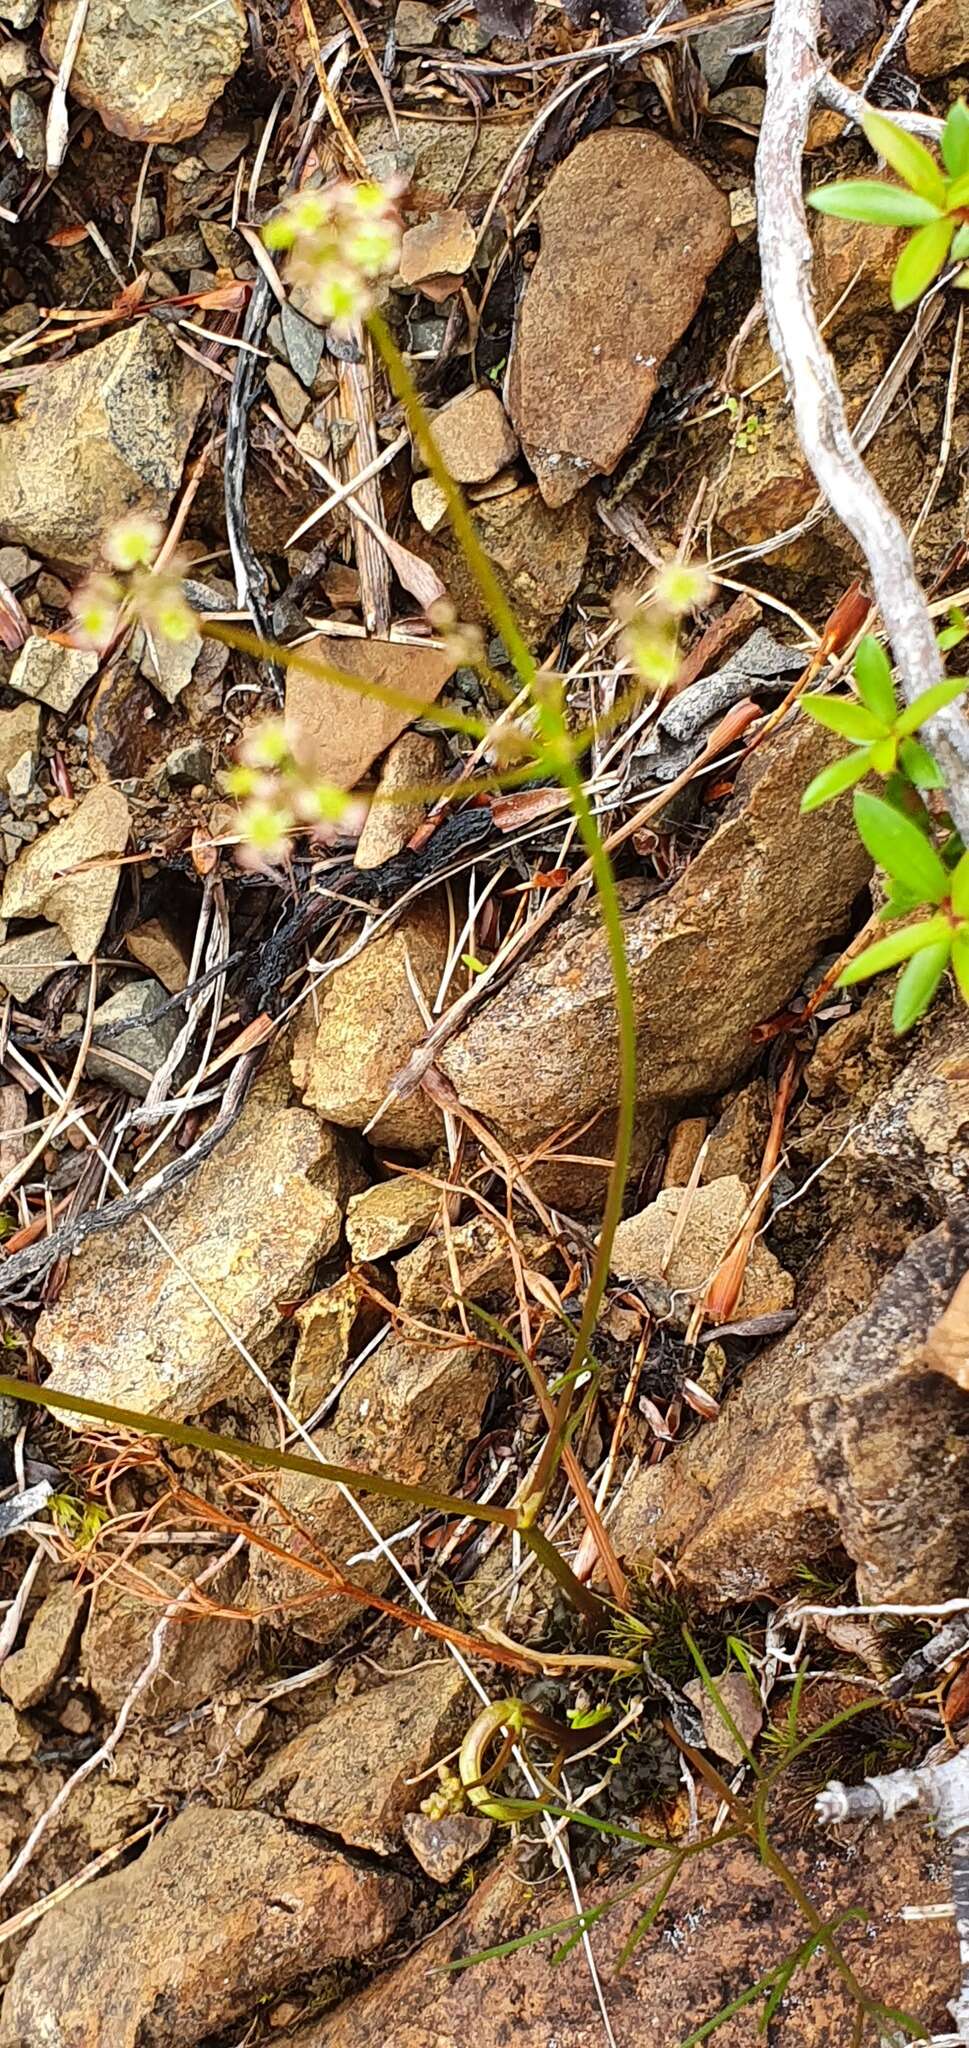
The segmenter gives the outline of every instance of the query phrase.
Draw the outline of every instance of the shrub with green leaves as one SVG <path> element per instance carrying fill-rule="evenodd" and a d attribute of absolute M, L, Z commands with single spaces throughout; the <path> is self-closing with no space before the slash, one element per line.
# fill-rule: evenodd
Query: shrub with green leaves
<path fill-rule="evenodd" d="M 969 265 L 969 107 L 960 99 L 950 108 L 941 137 L 941 164 L 920 141 L 884 115 L 870 109 L 861 122 L 869 144 L 904 181 L 901 185 L 866 179 L 838 181 L 810 193 L 808 202 L 820 212 L 887 227 L 912 229 L 895 266 L 891 289 L 893 306 L 899 310 L 919 299 L 950 258 Z M 966 266 L 953 281 L 961 287 L 969 286 L 969 270 Z"/>
<path fill-rule="evenodd" d="M 969 856 L 943 817 L 940 844 L 935 843 L 939 827 L 918 792 L 942 787 L 942 778 L 933 757 L 915 735 L 919 727 L 969 688 L 966 678 L 950 678 L 925 691 L 914 704 L 898 710 L 889 657 L 870 634 L 858 645 L 853 670 L 858 698 L 841 698 L 819 692 L 806 694 L 800 701 L 810 716 L 851 743 L 851 752 L 818 773 L 802 796 L 802 811 L 815 810 L 872 774 L 886 778 L 885 798 L 855 789 L 854 818 L 863 843 L 891 885 L 881 916 L 890 921 L 924 908 L 932 914 L 877 941 L 844 969 L 839 979 L 842 987 L 907 961 L 896 992 L 892 1018 L 897 1032 L 905 1032 L 923 1015 L 950 966 L 962 996 L 969 1004 Z M 962 621 L 954 621 L 950 633 L 962 639 Z"/>

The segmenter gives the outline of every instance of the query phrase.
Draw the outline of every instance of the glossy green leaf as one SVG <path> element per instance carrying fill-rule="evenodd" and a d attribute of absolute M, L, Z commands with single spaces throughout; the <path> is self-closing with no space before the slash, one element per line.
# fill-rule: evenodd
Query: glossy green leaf
<path fill-rule="evenodd" d="M 917 301 L 943 268 L 955 233 L 955 224 L 951 219 L 941 218 L 914 232 L 903 248 L 894 269 L 891 285 L 892 304 L 897 311 Z"/>
<path fill-rule="evenodd" d="M 869 634 L 862 639 L 856 653 L 854 663 L 854 675 L 858 692 L 863 702 L 887 730 L 892 726 L 897 714 L 897 706 L 890 662 L 885 651 L 875 637 Z"/>
<path fill-rule="evenodd" d="M 851 699 L 837 698 L 821 693 L 807 693 L 801 699 L 803 709 L 822 726 L 853 742 L 869 745 L 883 736 L 884 723 L 865 706 Z"/>
<path fill-rule="evenodd" d="M 849 986 L 902 963 L 926 948 L 935 948 L 942 943 L 947 943 L 951 927 L 946 916 L 940 915 L 906 926 L 876 942 L 846 966 L 838 978 L 838 986 Z"/>
<path fill-rule="evenodd" d="M 969 265 L 960 270 L 950 281 L 955 288 L 963 290 L 969 289 Z"/>
<path fill-rule="evenodd" d="M 940 903 L 947 897 L 949 884 L 947 872 L 934 849 L 918 826 L 881 798 L 861 790 L 855 792 L 854 805 L 855 823 L 866 849 L 879 866 L 906 889 L 917 890 L 922 902 Z"/>
<path fill-rule="evenodd" d="M 892 1019 L 896 1033 L 903 1036 L 927 1010 L 945 972 L 951 954 L 951 938 L 947 937 L 937 945 L 922 949 L 910 961 L 900 977 L 893 1004 Z"/>
<path fill-rule="evenodd" d="M 959 991 L 964 1001 L 969 1005 L 969 925 L 960 926 L 953 934 L 951 945 L 951 963 Z"/>
<path fill-rule="evenodd" d="M 913 704 L 906 706 L 896 721 L 896 731 L 901 737 L 913 733 L 929 719 L 969 689 L 969 678 L 948 678 L 921 693 Z"/>
<path fill-rule="evenodd" d="M 947 203 L 946 181 L 937 161 L 920 141 L 879 112 L 871 109 L 863 118 L 862 125 L 869 144 L 904 181 L 909 188 L 942 209 Z"/>
<path fill-rule="evenodd" d="M 941 218 L 941 208 L 915 193 L 904 188 L 871 180 L 844 180 L 822 186 L 808 195 L 809 203 L 815 211 L 874 225 L 920 227 Z"/>
<path fill-rule="evenodd" d="M 895 886 L 879 912 L 879 919 L 884 922 L 894 922 L 902 918 L 907 918 L 920 907 L 920 899 L 915 893 Z"/>
<path fill-rule="evenodd" d="M 964 261 L 969 257 L 969 226 L 963 225 L 958 228 L 952 244 L 952 255 L 955 260 Z"/>
<path fill-rule="evenodd" d="M 911 782 L 921 789 L 936 789 L 944 786 L 944 779 L 938 765 L 929 751 L 917 740 L 906 738 L 901 742 L 898 752 L 899 763 Z"/>
<path fill-rule="evenodd" d="M 969 171 L 969 109 L 961 97 L 952 104 L 945 121 L 941 142 L 941 150 L 944 163 L 951 178 L 958 178 Z"/>
<path fill-rule="evenodd" d="M 969 918 L 969 851 L 965 851 L 961 857 L 952 873 L 950 881 L 950 900 L 954 914 L 959 918 Z"/>
<path fill-rule="evenodd" d="M 808 785 L 802 797 L 800 808 L 802 813 L 809 813 L 842 794 L 862 779 L 869 769 L 869 757 L 867 749 L 853 751 L 819 772 Z"/>

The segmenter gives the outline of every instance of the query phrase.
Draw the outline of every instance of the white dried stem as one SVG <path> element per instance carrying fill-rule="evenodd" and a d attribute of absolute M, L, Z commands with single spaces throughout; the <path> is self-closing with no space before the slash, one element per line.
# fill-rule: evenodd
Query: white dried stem
<path fill-rule="evenodd" d="M 771 340 L 784 374 L 801 446 L 827 501 L 855 539 L 868 563 L 875 597 L 892 647 L 903 695 L 909 704 L 942 678 L 943 670 L 932 623 L 904 528 L 883 497 L 854 446 L 833 362 L 822 339 L 811 290 L 812 252 L 802 193 L 802 161 L 810 114 L 826 76 L 817 49 L 821 0 L 775 0 L 767 52 L 767 97 L 758 150 L 756 176 L 763 295 Z M 951 706 L 926 725 L 927 738 L 945 779 L 951 814 L 963 838 L 969 842 L 969 727 L 959 707 Z"/>

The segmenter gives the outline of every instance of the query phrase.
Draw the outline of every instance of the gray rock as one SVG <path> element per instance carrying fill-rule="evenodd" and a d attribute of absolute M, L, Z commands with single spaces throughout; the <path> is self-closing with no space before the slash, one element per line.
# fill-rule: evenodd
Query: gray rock
<path fill-rule="evenodd" d="M 155 1072 L 170 1051 L 184 1019 L 176 1009 L 152 1022 L 154 1013 L 170 1000 L 166 991 L 156 980 L 129 981 L 95 1010 L 92 1046 L 86 1061 L 87 1075 L 143 1099 Z"/>
<path fill-rule="evenodd" d="M 308 393 L 290 368 L 285 363 L 269 363 L 266 372 L 266 381 L 285 424 L 294 430 L 300 426 L 309 408 L 310 398 Z"/>
<path fill-rule="evenodd" d="M 165 762 L 165 773 L 170 784 L 175 787 L 193 787 L 197 785 L 209 785 L 212 773 L 212 754 L 210 749 L 198 740 L 172 750 Z"/>
<path fill-rule="evenodd" d="M 143 4 L 143 0 L 91 0 L 71 77 L 71 95 L 79 104 L 95 108 L 108 130 L 131 140 L 165 144 L 196 134 L 241 60 L 247 37 L 247 22 L 242 0 L 209 0 L 201 7 L 193 0 L 166 0 L 163 6 Z M 52 68 L 61 62 L 76 9 L 75 0 L 48 0 L 42 50 Z"/>
<path fill-rule="evenodd" d="M 25 795 L 32 784 L 37 764 L 40 736 L 41 713 L 38 704 L 22 703 L 11 710 L 0 712 L 0 784 L 16 795 Z"/>
<path fill-rule="evenodd" d="M 12 92 L 10 102 L 10 127 L 12 135 L 29 167 L 35 170 L 43 168 L 46 156 L 46 131 L 44 117 L 40 106 L 31 94 L 18 87 Z"/>
<path fill-rule="evenodd" d="M 311 387 L 320 367 L 324 348 L 324 336 L 322 330 L 288 303 L 281 310 L 281 327 L 286 353 L 292 369 L 303 386 Z"/>
<path fill-rule="evenodd" d="M 40 0 L 0 0 L 0 18 L 17 30 L 29 27 L 35 20 L 40 10 Z"/>
<path fill-rule="evenodd" d="M 455 1813 L 433 1819 L 422 1812 L 406 1815 L 403 1824 L 404 1837 L 412 1853 L 427 1875 L 436 1883 L 449 1884 L 463 1865 L 482 1853 L 490 1841 L 495 1828 L 492 1822 L 478 1815 Z"/>
<path fill-rule="evenodd" d="M 17 418 L 0 428 L 0 538 L 16 541 L 55 563 L 85 567 L 100 558 L 105 529 L 125 514 L 139 513 L 164 519 L 181 480 L 182 466 L 207 387 L 201 371 L 178 350 L 157 321 L 145 319 L 58 364 L 45 368 L 40 379 L 24 393 Z"/>

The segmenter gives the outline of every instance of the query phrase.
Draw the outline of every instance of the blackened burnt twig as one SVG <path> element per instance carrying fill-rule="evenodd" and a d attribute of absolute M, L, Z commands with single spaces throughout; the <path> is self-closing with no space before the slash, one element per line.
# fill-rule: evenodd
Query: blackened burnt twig
<path fill-rule="evenodd" d="M 904 528 L 879 491 L 853 443 L 833 363 L 821 337 L 811 290 L 812 252 L 802 193 L 802 160 L 811 110 L 826 75 L 818 51 L 821 0 L 775 0 L 767 52 L 767 96 L 757 157 L 756 179 L 763 296 L 771 340 L 784 374 L 801 446 L 825 497 L 861 548 L 870 569 L 875 597 L 892 646 L 903 695 L 910 704 L 943 677 L 942 662 Z M 952 818 L 969 844 L 969 725 L 958 706 L 951 706 L 926 724 L 928 739 L 945 779 Z"/>

